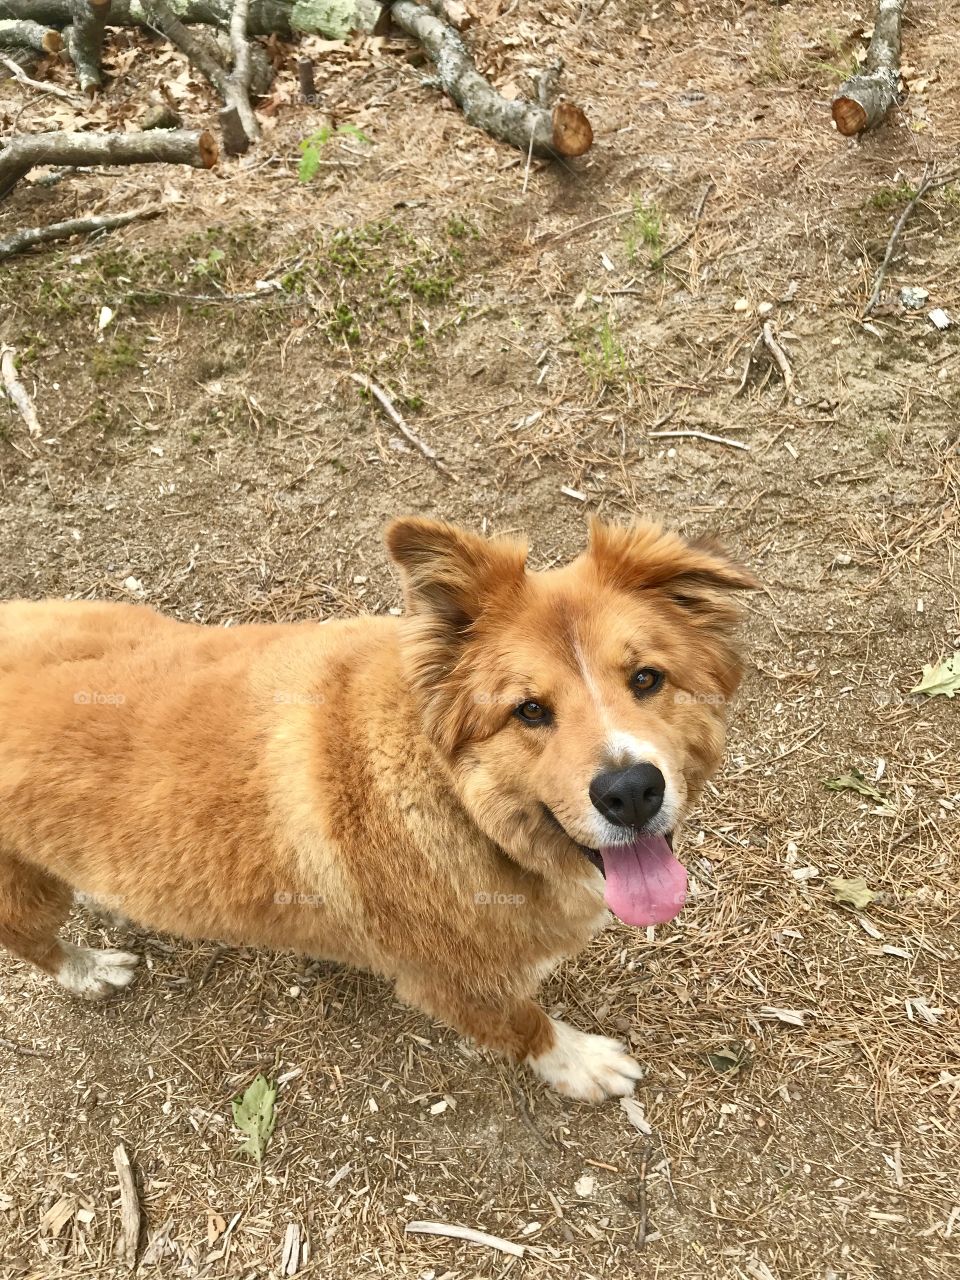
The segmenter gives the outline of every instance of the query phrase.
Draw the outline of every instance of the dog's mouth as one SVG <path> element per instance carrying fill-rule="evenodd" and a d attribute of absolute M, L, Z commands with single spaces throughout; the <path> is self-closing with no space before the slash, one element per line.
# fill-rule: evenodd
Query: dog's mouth
<path fill-rule="evenodd" d="M 674 918 L 684 905 L 687 885 L 687 871 L 673 854 L 673 832 L 655 835 L 637 831 L 628 842 L 594 849 L 572 838 L 554 813 L 544 804 L 543 810 L 551 825 L 560 830 L 566 837 L 604 876 L 606 905 L 625 923 L 640 926 L 660 924 Z"/>

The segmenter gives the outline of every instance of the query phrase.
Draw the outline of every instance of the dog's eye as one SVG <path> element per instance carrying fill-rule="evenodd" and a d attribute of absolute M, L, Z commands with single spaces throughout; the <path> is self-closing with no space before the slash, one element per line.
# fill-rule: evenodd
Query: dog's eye
<path fill-rule="evenodd" d="M 533 700 L 528 700 L 519 705 L 515 710 L 515 714 L 524 722 L 530 725 L 543 725 L 549 723 L 551 716 L 549 710 L 541 704 Z"/>
<path fill-rule="evenodd" d="M 664 677 L 663 673 L 651 668 L 643 668 L 634 675 L 631 680 L 631 690 L 638 695 L 644 695 L 654 692 L 662 684 Z"/>

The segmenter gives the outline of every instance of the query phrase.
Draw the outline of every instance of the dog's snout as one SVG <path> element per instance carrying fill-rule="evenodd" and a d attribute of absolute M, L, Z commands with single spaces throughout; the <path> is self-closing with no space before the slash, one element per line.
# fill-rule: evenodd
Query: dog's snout
<path fill-rule="evenodd" d="M 597 810 L 609 821 L 617 826 L 641 828 L 657 814 L 662 806 L 666 785 L 662 772 L 652 764 L 640 763 L 621 770 L 607 770 L 595 776 L 589 788 L 590 799 Z"/>

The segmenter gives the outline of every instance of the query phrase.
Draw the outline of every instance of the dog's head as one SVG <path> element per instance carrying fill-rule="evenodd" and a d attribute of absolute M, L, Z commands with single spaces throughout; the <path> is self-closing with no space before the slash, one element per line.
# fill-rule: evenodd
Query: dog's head
<path fill-rule="evenodd" d="M 426 732 L 447 759 L 466 807 L 481 829 L 521 865 L 545 875 L 584 873 L 588 860 L 604 872 L 606 902 L 621 919 L 639 925 L 663 922 L 678 913 L 685 897 L 686 873 L 671 851 L 673 831 L 720 762 L 724 744 L 727 705 L 742 676 L 736 637 L 739 615 L 731 593 L 758 586 L 754 576 L 709 542 L 690 542 L 649 522 L 621 528 L 593 522 L 587 551 L 565 567 L 535 573 L 525 568 L 526 547 L 513 541 L 484 539 L 442 522 L 404 517 L 389 526 L 388 550 L 400 569 L 405 590 L 404 659 Z"/>

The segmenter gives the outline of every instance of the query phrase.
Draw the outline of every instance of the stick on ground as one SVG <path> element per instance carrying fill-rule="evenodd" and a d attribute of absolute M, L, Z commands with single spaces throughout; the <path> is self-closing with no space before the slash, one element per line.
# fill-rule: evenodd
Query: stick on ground
<path fill-rule="evenodd" d="M 832 114 L 838 131 L 845 136 L 853 136 L 879 124 L 897 99 L 900 80 L 902 18 L 905 0 L 879 0 L 872 38 L 862 70 L 842 84 L 832 103 Z"/>
<path fill-rule="evenodd" d="M 85 167 L 101 165 L 123 165 L 147 163 L 166 163 L 185 164 L 200 168 L 211 168 L 218 160 L 218 147 L 213 135 L 207 131 L 175 130 L 157 130 L 127 134 L 109 133 L 56 132 L 22 135 L 11 140 L 0 154 L 0 200 L 35 166 L 46 165 Z"/>
<path fill-rule="evenodd" d="M 406 1234 L 427 1234 L 459 1239 L 486 1246 L 517 1257 L 524 1257 L 525 1247 L 508 1240 L 469 1227 L 426 1221 L 415 1221 L 407 1223 L 404 1229 Z"/>
<path fill-rule="evenodd" d="M 15 348 L 4 344 L 0 349 L 0 376 L 9 397 L 20 413 L 27 426 L 30 436 L 35 438 L 43 434 L 30 396 L 18 378 L 15 361 L 16 353 Z"/>
<path fill-rule="evenodd" d="M 18 254 L 36 245 L 60 241 L 79 235 L 85 235 L 118 228 L 136 220 L 153 218 L 164 212 L 160 206 L 148 206 L 140 209 L 113 215 L 93 216 L 68 220 L 43 227 L 25 228 L 0 239 L 0 261 Z"/>
<path fill-rule="evenodd" d="M 684 438 L 695 438 L 708 442 L 744 451 L 750 451 L 750 446 L 745 443 L 731 439 L 692 429 L 683 429 L 684 430 L 648 432 L 648 438 L 655 439 Z"/>
<path fill-rule="evenodd" d="M 535 103 L 507 100 L 478 72 L 461 37 L 426 8 L 410 0 L 395 0 L 390 9 L 390 16 L 395 23 L 417 39 L 435 66 L 440 86 L 461 108 L 466 119 L 492 136 L 517 148 L 526 154 L 532 143 L 533 154 L 548 157 L 574 157 L 584 154 L 594 142 L 592 128 L 582 110 L 570 103 L 559 103 L 549 110 Z"/>
<path fill-rule="evenodd" d="M 768 320 L 763 323 L 761 333 L 763 343 L 772 356 L 778 367 L 783 378 L 785 390 L 789 391 L 793 384 L 794 378 L 791 366 L 785 352 L 774 337 L 772 322 Z"/>
<path fill-rule="evenodd" d="M 351 372 L 350 377 L 376 399 L 402 435 L 413 445 L 444 474 L 455 481 L 460 479 L 440 461 L 436 452 L 418 436 L 412 430 L 407 424 L 383 389 L 363 374 Z"/>
<path fill-rule="evenodd" d="M 20 83 L 39 92 L 51 94 L 74 105 L 81 105 L 81 100 L 67 91 L 55 85 L 32 79 L 19 64 L 5 54 L 0 51 L 0 61 Z"/>
<path fill-rule="evenodd" d="M 141 1226 L 141 1213 L 131 1164 L 125 1148 L 121 1142 L 114 1150 L 113 1155 L 114 1163 L 119 1183 L 121 1207 L 121 1223 L 120 1254 L 124 1263 L 131 1268 L 135 1266 Z"/>

